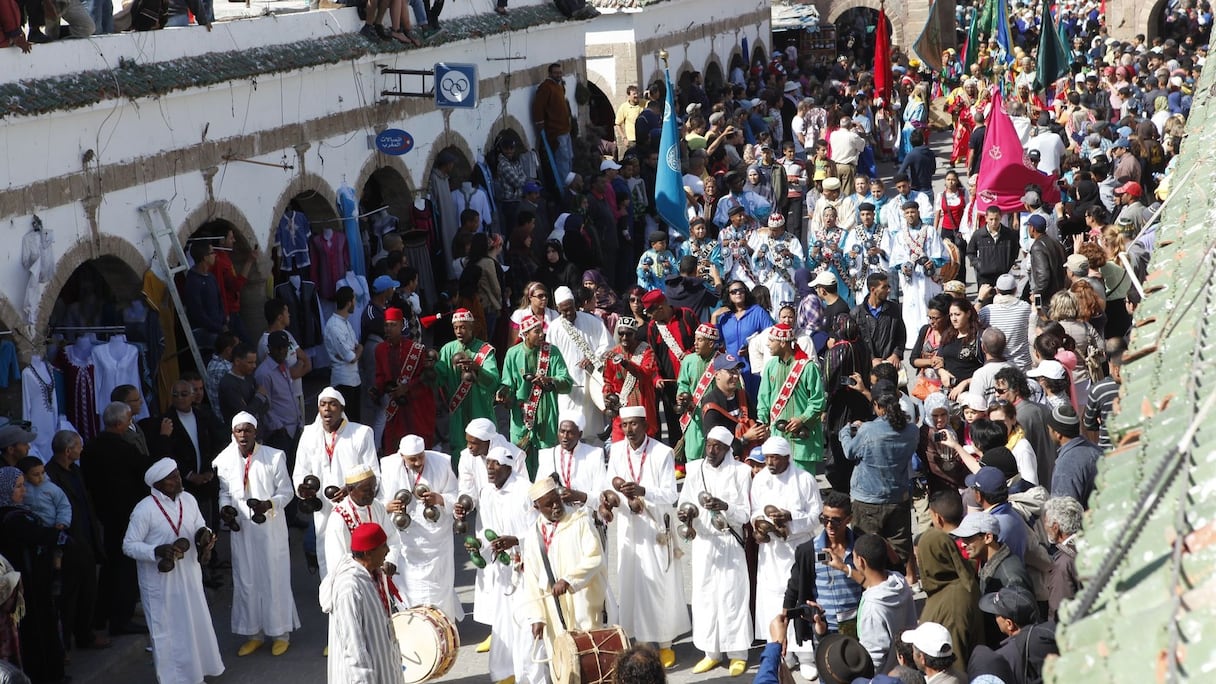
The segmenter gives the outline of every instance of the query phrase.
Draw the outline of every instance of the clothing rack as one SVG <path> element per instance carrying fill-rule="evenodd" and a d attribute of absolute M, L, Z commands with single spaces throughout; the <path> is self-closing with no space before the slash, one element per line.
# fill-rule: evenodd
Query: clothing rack
<path fill-rule="evenodd" d="M 56 326 L 51 329 L 50 333 L 53 337 L 56 333 L 71 334 L 78 337 L 84 334 L 93 333 L 102 335 L 125 334 L 128 329 L 124 326 Z M 48 339 L 48 341 L 56 341 L 53 339 Z"/>

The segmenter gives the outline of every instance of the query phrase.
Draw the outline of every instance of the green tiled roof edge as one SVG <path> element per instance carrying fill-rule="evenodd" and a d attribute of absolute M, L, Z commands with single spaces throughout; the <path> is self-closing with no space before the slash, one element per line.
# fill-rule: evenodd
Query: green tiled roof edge
<path fill-rule="evenodd" d="M 0 84 L 0 118 L 11 116 L 29 116 L 76 109 L 114 98 L 135 99 L 160 96 L 173 91 L 220 84 L 229 81 L 313 67 L 377 54 L 419 49 L 393 41 L 371 42 L 356 32 L 284 44 L 230 51 L 222 51 L 145 64 L 122 59 L 116 68 L 90 70 L 68 75 Z M 541 5 L 512 8 L 508 17 L 491 13 L 462 17 L 442 22 L 442 31 L 423 42 L 423 48 L 466 39 L 504 33 L 567 20 L 551 2 Z"/>

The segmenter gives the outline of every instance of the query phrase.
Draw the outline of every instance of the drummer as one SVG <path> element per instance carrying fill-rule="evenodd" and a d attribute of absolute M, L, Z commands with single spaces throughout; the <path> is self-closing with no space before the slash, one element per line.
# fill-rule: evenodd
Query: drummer
<path fill-rule="evenodd" d="M 525 623 L 531 625 L 533 639 L 544 638 L 550 654 L 554 654 L 552 643 L 555 637 L 568 630 L 586 631 L 601 627 L 607 587 L 607 573 L 601 544 L 586 507 L 575 508 L 573 513 L 567 509 L 556 482 L 550 477 L 541 477 L 529 490 L 529 496 L 539 515 L 535 522 L 523 537 L 523 593 L 526 600 L 523 612 Z M 551 672 L 555 681 L 560 679 L 557 672 Z M 551 668 L 558 663 L 553 658 Z"/>
<path fill-rule="evenodd" d="M 319 592 L 320 608 L 330 616 L 329 641 L 335 649 L 328 659 L 327 680 L 330 684 L 371 681 L 381 684 L 404 684 L 401 650 L 391 624 L 391 617 L 395 609 L 394 600 L 399 600 L 399 593 L 383 566 L 389 552 L 388 537 L 383 527 L 373 522 L 366 522 L 357 526 L 350 535 L 349 553 L 344 554 L 322 581 Z"/>

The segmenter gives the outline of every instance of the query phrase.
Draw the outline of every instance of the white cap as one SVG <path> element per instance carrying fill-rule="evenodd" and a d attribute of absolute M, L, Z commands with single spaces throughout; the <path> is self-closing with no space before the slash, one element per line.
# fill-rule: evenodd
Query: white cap
<path fill-rule="evenodd" d="M 811 286 L 822 286 L 827 287 L 837 285 L 838 281 L 837 277 L 831 271 L 825 270 L 820 272 L 812 282 Z"/>
<path fill-rule="evenodd" d="M 149 487 L 169 476 L 172 472 L 178 468 L 176 461 L 167 457 L 159 460 L 146 470 L 144 477 L 145 484 Z"/>
<path fill-rule="evenodd" d="M 644 406 L 627 406 L 621 408 L 619 412 L 619 416 L 621 419 L 632 418 L 639 418 L 646 419 L 646 414 Z"/>
<path fill-rule="evenodd" d="M 486 418 L 474 418 L 465 428 L 465 433 L 479 440 L 488 441 L 497 435 L 497 430 L 493 422 Z"/>
<path fill-rule="evenodd" d="M 1066 369 L 1060 362 L 1050 359 L 1040 361 L 1040 364 L 1026 373 L 1027 378 L 1033 378 L 1042 377 L 1055 380 L 1060 380 L 1066 377 Z"/>
<path fill-rule="evenodd" d="M 988 411 L 988 406 L 987 402 L 983 397 L 976 393 L 970 392 L 963 392 L 959 398 L 959 404 L 966 408 L 969 408 L 975 411 Z"/>
<path fill-rule="evenodd" d="M 945 657 L 953 654 L 952 640 L 949 632 L 943 625 L 933 622 L 922 622 L 916 629 L 903 631 L 900 637 L 902 641 L 912 645 L 930 657 Z"/>
<path fill-rule="evenodd" d="M 569 421 L 575 424 L 581 432 L 585 430 L 585 418 L 581 412 L 577 411 L 564 411 L 560 413 L 559 418 L 558 425 L 563 422 Z"/>
<path fill-rule="evenodd" d="M 734 441 L 734 435 L 727 429 L 720 425 L 712 428 L 706 436 L 706 440 L 710 439 L 729 446 L 733 445 Z"/>
<path fill-rule="evenodd" d="M 568 301 L 573 302 L 575 298 L 572 290 L 568 287 L 563 285 L 554 290 L 554 304 L 560 304 Z"/>
<path fill-rule="evenodd" d="M 761 446 L 761 450 L 763 454 L 767 455 L 771 454 L 778 455 L 790 456 L 792 452 L 790 444 L 785 438 L 778 436 L 770 436 Z"/>
<path fill-rule="evenodd" d="M 332 387 L 325 387 L 320 393 L 318 397 L 318 406 L 321 400 L 326 399 L 332 399 L 337 401 L 340 405 L 345 406 L 345 400 L 343 396 L 339 391 Z"/>
<path fill-rule="evenodd" d="M 398 454 L 410 456 L 420 454 L 425 451 L 425 444 L 423 439 L 416 435 L 411 434 L 404 437 L 400 440 L 399 445 Z"/>
<path fill-rule="evenodd" d="M 240 425 L 245 424 L 249 424 L 256 428 L 258 426 L 258 422 L 255 416 L 250 413 L 245 411 L 241 411 L 234 416 L 231 422 L 231 428 L 235 430 Z"/>
<path fill-rule="evenodd" d="M 355 484 L 375 475 L 371 466 L 365 463 L 359 463 L 354 466 L 345 473 L 344 482 L 348 485 Z"/>
<path fill-rule="evenodd" d="M 601 162 L 600 171 L 613 170 L 618 170 L 622 168 L 621 165 L 610 159 L 606 159 Z"/>
<path fill-rule="evenodd" d="M 496 446 L 490 448 L 485 459 L 494 461 L 502 465 L 512 467 L 515 465 L 515 454 L 508 448 L 500 446 Z"/>
<path fill-rule="evenodd" d="M 565 181 L 566 185 L 570 185 L 578 176 L 576 172 L 572 171 L 566 175 Z"/>

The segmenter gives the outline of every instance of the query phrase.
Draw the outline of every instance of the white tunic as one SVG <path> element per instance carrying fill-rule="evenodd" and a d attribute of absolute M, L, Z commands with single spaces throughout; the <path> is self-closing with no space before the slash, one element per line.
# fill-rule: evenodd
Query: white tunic
<path fill-rule="evenodd" d="M 388 536 L 389 553 L 385 560 L 398 568 L 402 567 L 402 549 L 399 538 L 393 532 L 397 530 L 383 504 L 373 499 L 368 506 L 357 506 L 351 497 L 347 496 L 335 506 L 323 537 L 318 535 L 317 549 L 319 554 L 323 550 L 331 558 L 340 558 L 351 553 L 352 529 L 363 523 L 373 522 L 381 526 Z"/>
<path fill-rule="evenodd" d="M 109 402 L 112 391 L 120 385 L 129 384 L 135 386 L 143 399 L 142 384 L 139 372 L 139 350 L 134 345 L 127 343 L 125 335 L 113 335 L 108 342 L 94 346 L 91 357 L 95 367 L 95 392 L 96 404 L 99 416 Z M 140 412 L 133 416 L 134 421 L 149 417 L 147 402 L 143 401 Z"/>
<path fill-rule="evenodd" d="M 605 466 L 603 449 L 580 442 L 572 452 L 565 452 L 560 445 L 547 449 L 541 449 L 538 453 L 538 478 L 556 473 L 562 485 L 570 489 L 588 494 L 588 505 L 592 510 L 597 505 L 599 494 L 608 486 L 604 484 Z"/>
<path fill-rule="evenodd" d="M 751 484 L 751 520 L 768 519 L 763 510 L 769 504 L 790 512 L 788 539 L 783 540 L 774 533 L 769 543 L 760 544 L 756 586 L 755 623 L 756 639 L 768 639 L 769 622 L 783 609 L 784 596 L 794 559 L 795 548 L 819 532 L 818 516 L 822 509 L 822 501 L 814 476 L 790 463 L 782 473 L 775 475 L 766 468 L 757 473 Z"/>
<path fill-rule="evenodd" d="M 741 530 L 750 518 L 749 494 L 752 479 L 750 467 L 727 456 L 716 469 L 705 458 L 689 465 L 678 503 L 690 502 L 698 507 L 699 513 L 692 523 L 697 535 L 690 544 L 692 586 L 691 591 L 693 644 L 706 653 L 745 651 L 752 645 L 753 632 L 749 608 L 749 580 Z M 711 524 L 711 512 L 700 506 L 699 497 L 703 491 L 724 501 L 729 506 L 723 513 L 738 539 L 727 530 L 719 531 Z"/>
<path fill-rule="evenodd" d="M 648 436 L 637 451 L 631 449 L 627 439 L 612 445 L 605 480 L 608 489 L 616 476 L 637 483 L 646 489 L 642 514 L 632 514 L 623 495 L 621 505 L 614 510 L 614 520 L 617 572 L 619 584 L 619 623 L 632 638 L 645 642 L 667 643 L 690 629 L 688 609 L 684 601 L 682 570 L 674 554 L 674 504 L 677 499 L 673 452 L 670 448 Z M 671 528 L 667 544 L 659 544 L 658 536 L 667 532 L 666 516 L 670 516 Z"/>
<path fill-rule="evenodd" d="M 379 478 L 380 466 L 371 429 L 364 425 L 344 420 L 335 434 L 326 433 L 319 416 L 314 422 L 304 427 L 297 449 L 296 464 L 293 474 L 293 486 L 297 489 L 309 474 L 319 478 L 322 486 L 317 498 L 322 502 L 322 509 L 314 514 L 314 523 L 317 540 L 325 540 L 325 530 L 334 506 L 323 494 L 324 490 L 331 485 L 341 487 L 345 485 L 345 474 L 358 464 L 368 464 Z M 327 574 L 327 565 L 324 544 L 318 543 L 317 550 L 320 573 L 322 578 Z"/>
<path fill-rule="evenodd" d="M 240 530 L 230 533 L 233 581 L 232 630 L 235 634 L 281 636 L 299 628 L 300 624 L 291 585 L 289 539 L 285 507 L 293 500 L 293 490 L 283 451 L 259 444 L 248 460 L 242 454 L 234 441 L 216 456 L 213 465 L 220 482 L 219 505 L 235 507 Z M 262 524 L 253 523 L 251 510 L 246 502 L 251 498 L 273 502 Z"/>
<path fill-rule="evenodd" d="M 419 485 L 425 485 L 444 499 L 439 507 L 440 517 L 435 523 L 424 518 L 424 504 L 413 496 L 406 510 L 412 523 L 401 531 L 395 525 L 385 530 L 391 536 L 396 535 L 403 560 L 394 579 L 406 606 L 435 605 L 455 623 L 463 618 L 463 611 L 455 589 L 455 556 L 452 527 L 453 521 L 452 509 L 457 497 L 457 478 L 452 469 L 449 456 L 440 452 L 427 450 L 421 474 L 408 469 L 403 457 L 395 453 L 381 460 L 382 480 L 380 486 L 380 501 L 387 506 L 398 491 L 404 489 L 412 491 Z"/>
<path fill-rule="evenodd" d="M 348 553 L 335 562 L 330 574 L 322 580 L 319 591 L 319 603 L 323 611 L 330 615 L 328 635 L 329 651 L 327 662 L 327 684 L 402 684 L 404 680 L 400 648 L 391 625 L 391 618 L 382 601 L 371 574 Z"/>
<path fill-rule="evenodd" d="M 58 396 L 51 367 L 39 355 L 32 355 L 28 366 L 21 372 L 22 390 L 22 415 L 25 420 L 30 421 L 36 438 L 30 444 L 31 455 L 37 455 L 45 464 L 53 458 L 52 441 L 54 434 L 59 430 L 76 430 L 68 421 L 66 416 L 58 412 Z"/>
<path fill-rule="evenodd" d="M 585 422 L 584 434 L 596 435 L 603 427 L 603 415 L 593 402 L 591 392 L 603 392 L 602 358 L 613 345 L 613 341 L 600 317 L 577 311 L 576 321 L 572 323 L 560 316 L 547 326 L 547 340 L 558 348 L 562 355 L 572 382 L 571 391 L 567 394 L 558 394 L 556 398 L 559 413 L 573 411 L 583 415 Z M 591 360 L 602 368 L 588 373 L 579 364 L 587 355 L 575 340 L 573 335 L 579 335 L 592 352 Z"/>
<path fill-rule="evenodd" d="M 207 602 L 203 591 L 201 570 L 194 542 L 197 531 L 206 526 L 194 496 L 182 491 L 175 501 L 155 489 L 133 509 L 123 543 L 123 553 L 136 561 L 142 602 L 151 638 L 158 684 L 200 684 L 206 676 L 218 676 L 224 671 Z M 160 573 L 155 550 L 158 545 L 171 544 L 182 536 L 190 541 L 191 547 L 170 573 Z"/>
<path fill-rule="evenodd" d="M 940 230 L 923 223 L 920 230 L 910 231 L 905 228 L 895 231 L 888 229 L 889 242 L 890 268 L 898 274 L 903 319 L 907 330 L 919 330 L 927 318 L 927 303 L 942 290 L 942 286 L 926 273 L 922 266 L 914 264 L 911 277 L 903 274 L 902 265 L 906 263 L 915 263 L 919 254 L 932 259 L 941 259 L 947 257 Z M 906 342 L 909 349 L 915 344 L 915 335 L 911 335 L 912 339 Z"/>

